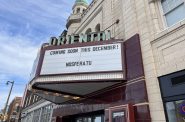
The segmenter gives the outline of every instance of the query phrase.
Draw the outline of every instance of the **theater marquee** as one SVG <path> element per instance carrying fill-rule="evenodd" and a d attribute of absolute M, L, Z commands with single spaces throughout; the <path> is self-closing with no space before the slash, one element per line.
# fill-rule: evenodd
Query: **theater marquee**
<path fill-rule="evenodd" d="M 53 46 L 52 45 L 48 46 L 43 46 L 40 51 L 38 60 L 35 61 L 36 66 L 33 70 L 32 74 L 33 78 L 30 83 L 32 87 L 31 90 L 33 89 L 36 94 L 46 99 L 55 103 L 63 103 L 69 100 L 65 98 L 61 98 L 61 95 L 71 95 L 70 100 L 75 96 L 82 98 L 86 96 L 102 90 L 102 89 L 111 88 L 125 81 L 125 57 L 124 44 L 123 40 L 108 40 L 106 41 L 101 41 L 82 43 L 67 44 L 63 45 Z M 44 93 L 41 91 L 49 91 L 49 93 Z"/>
<path fill-rule="evenodd" d="M 109 40 L 101 41 L 97 41 L 82 43 L 77 43 L 58 45 L 43 45 L 38 56 L 39 58 L 35 62 L 36 66 L 33 70 L 32 74 L 33 78 L 30 82 L 30 90 L 34 90 L 34 93 L 48 100 L 58 104 L 67 102 L 76 98 L 83 99 L 89 96 L 103 92 L 105 90 L 113 88 L 123 83 L 127 80 L 127 73 L 130 73 L 131 70 L 127 70 L 129 66 L 132 70 L 132 63 L 128 64 L 126 69 L 126 62 L 131 61 L 136 59 L 132 55 L 136 55 L 129 52 L 136 49 L 132 48 L 133 43 L 136 44 L 136 47 L 139 47 L 139 43 L 134 43 L 139 41 L 139 37 L 140 36 L 136 35 L 126 42 L 120 39 Z M 137 70 L 131 75 L 137 75 L 137 71 L 141 70 Z M 69 98 L 63 97 L 66 95 L 70 96 Z M 133 63 L 134 67 L 136 65 Z"/>
<path fill-rule="evenodd" d="M 40 75 L 49 75 L 58 74 L 83 73 L 102 72 L 121 71 L 123 70 L 122 55 L 122 48 L 121 43 L 117 43 L 113 44 L 107 44 L 91 46 L 80 47 L 66 48 L 62 49 L 58 49 L 46 50 L 45 53 L 41 70 Z"/>

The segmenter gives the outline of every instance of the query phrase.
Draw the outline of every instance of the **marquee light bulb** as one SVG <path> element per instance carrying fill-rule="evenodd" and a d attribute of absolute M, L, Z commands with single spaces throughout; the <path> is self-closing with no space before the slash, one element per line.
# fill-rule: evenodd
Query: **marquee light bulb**
<path fill-rule="evenodd" d="M 65 98 L 69 98 L 71 96 L 67 95 L 62 96 Z"/>
<path fill-rule="evenodd" d="M 76 100 L 80 99 L 80 97 L 73 97 L 74 100 Z"/>

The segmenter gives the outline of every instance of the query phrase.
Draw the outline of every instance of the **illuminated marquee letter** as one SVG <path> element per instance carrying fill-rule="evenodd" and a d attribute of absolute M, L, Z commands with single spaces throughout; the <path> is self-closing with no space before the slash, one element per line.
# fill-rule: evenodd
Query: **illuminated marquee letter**
<path fill-rule="evenodd" d="M 80 37 L 79 41 L 80 43 L 87 42 L 87 35 L 81 34 L 80 33 Z"/>
<path fill-rule="evenodd" d="M 66 36 L 66 44 L 70 44 L 71 36 L 67 35 L 69 36 Z"/>
<path fill-rule="evenodd" d="M 71 44 L 76 43 L 74 42 L 79 42 L 79 35 L 72 35 L 71 38 Z"/>
<path fill-rule="evenodd" d="M 96 32 L 91 33 L 87 34 L 71 35 L 72 36 L 68 35 L 63 35 L 58 37 L 58 40 L 56 37 L 52 37 L 50 38 L 50 42 L 49 44 L 54 46 L 68 44 L 72 44 L 77 42 L 81 43 L 86 42 L 101 41 L 110 40 L 111 38 L 111 33 L 109 29 L 108 31 L 96 33 Z"/>
<path fill-rule="evenodd" d="M 50 40 L 50 45 L 55 45 L 55 47 L 58 43 L 58 39 L 55 37 L 51 37 Z"/>
<path fill-rule="evenodd" d="M 98 34 L 98 41 L 102 41 L 106 40 L 106 36 L 105 32 L 101 32 L 99 33 Z"/>
<path fill-rule="evenodd" d="M 97 41 L 97 33 L 91 33 L 91 42 L 96 41 Z"/>
<path fill-rule="evenodd" d="M 106 36 L 106 40 L 110 40 L 111 38 L 111 34 L 110 30 L 106 31 L 105 30 Z"/>
<path fill-rule="evenodd" d="M 62 45 L 65 44 L 66 39 L 65 36 L 59 36 L 58 41 L 58 45 Z"/>

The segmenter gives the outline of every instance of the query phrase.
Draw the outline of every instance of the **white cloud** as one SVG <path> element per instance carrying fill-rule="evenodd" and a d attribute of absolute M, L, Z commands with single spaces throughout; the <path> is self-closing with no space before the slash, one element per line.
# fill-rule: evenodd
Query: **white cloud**
<path fill-rule="evenodd" d="M 62 25 L 65 25 L 65 23 L 64 23 L 71 12 L 71 7 L 73 3 L 74 0 L 69 2 L 66 2 L 66 0 L 54 0 L 56 1 L 50 0 L 23 0 L 25 1 L 21 0 L 11 1 L 11 5 L 9 2 L 6 2 L 11 0 L 0 1 L 0 10 L 5 11 L 17 16 L 17 18 L 7 18 L 10 19 L 15 19 L 15 21 L 19 21 L 18 20 L 22 21 L 22 19 L 26 19 L 24 20 L 28 21 L 33 24 L 33 23 L 41 26 L 41 25 L 46 27 L 49 28 L 58 28 Z M 68 6 L 70 7 L 67 7 Z"/>
<path fill-rule="evenodd" d="M 12 93 L 10 101 L 16 96 L 22 96 L 24 91 L 25 84 L 28 82 L 29 76 L 31 72 L 32 66 L 38 50 L 42 42 L 47 42 L 50 36 L 58 36 L 65 26 L 68 15 L 70 15 L 73 4 L 75 0 L 66 1 L 66 0 L 24 0 L 2 0 L 0 3 L 0 24 L 1 22 L 0 31 L 0 108 L 4 107 L 8 94 L 10 87 L 5 85 L 6 80 L 15 80 L 15 84 Z"/>
<path fill-rule="evenodd" d="M 63 30 L 65 26 L 67 18 L 70 14 L 72 10 L 72 6 L 75 0 L 0 0 L 0 25 L 1 23 L 0 30 L 0 108 L 4 107 L 8 93 L 9 89 L 4 82 L 8 80 L 14 80 L 11 78 L 20 78 L 23 82 L 15 83 L 13 91 L 11 97 L 10 101 L 16 96 L 22 96 L 25 85 L 28 81 L 32 66 L 37 53 L 38 49 L 43 42 L 47 42 L 50 36 L 59 36 L 54 34 L 60 34 Z"/>
<path fill-rule="evenodd" d="M 34 42 L 29 39 L 24 37 L 19 35 L 20 36 L 12 36 L 8 34 L 1 32 L 0 33 L 0 71 L 2 79 L 6 79 L 7 74 L 15 75 L 23 78 L 24 79 L 28 79 L 29 75 L 31 71 L 32 65 L 37 53 L 40 44 L 32 43 Z"/>
<path fill-rule="evenodd" d="M 28 82 L 29 76 L 31 72 L 32 66 L 38 50 L 43 42 L 47 42 L 50 36 L 58 36 L 52 34 L 59 34 L 64 29 L 66 20 L 71 11 L 71 7 L 74 1 L 58 0 L 53 1 L 53 0 L 21 0 L 11 1 L 13 0 L 2 0 L 0 3 L 0 24 L 1 22 L 0 31 L 0 108 L 4 107 L 10 86 L 6 86 L 5 83 L 8 80 L 15 80 L 15 84 L 13 90 L 10 101 L 16 96 L 22 96 L 24 91 L 25 84 Z"/>

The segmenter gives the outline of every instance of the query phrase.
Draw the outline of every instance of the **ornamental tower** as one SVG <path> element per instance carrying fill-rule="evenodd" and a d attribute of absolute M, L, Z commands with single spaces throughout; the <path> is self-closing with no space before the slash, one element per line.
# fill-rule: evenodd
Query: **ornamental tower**
<path fill-rule="evenodd" d="M 68 31 L 68 35 L 74 34 L 76 29 L 80 26 L 81 18 L 82 18 L 82 14 L 84 13 L 88 6 L 88 4 L 87 0 L 76 0 L 76 1 L 72 9 L 73 9 L 73 13 L 70 15 L 67 21 L 66 28 L 67 26 Z"/>

